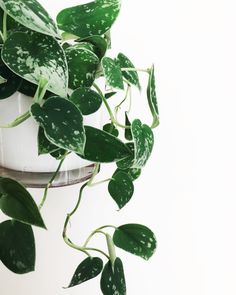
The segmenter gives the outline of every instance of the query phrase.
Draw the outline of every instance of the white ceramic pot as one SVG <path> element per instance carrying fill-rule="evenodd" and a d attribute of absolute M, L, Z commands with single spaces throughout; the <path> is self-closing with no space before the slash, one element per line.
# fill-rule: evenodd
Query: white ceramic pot
<path fill-rule="evenodd" d="M 13 128 L 0 128 L 0 159 L 1 175 L 10 176 L 14 177 L 31 187 L 35 187 L 44 186 L 54 171 L 57 169 L 59 162 L 49 155 L 38 155 L 37 139 L 38 129 L 38 125 L 31 117 L 18 126 Z M 79 182 L 90 173 L 94 165 L 90 162 L 82 159 L 72 152 L 64 162 L 60 170 L 61 171 L 60 176 L 54 183 L 55 186 Z M 9 98 L 0 101 L 0 124 L 3 125 L 13 121 L 17 117 L 27 111 L 32 103 L 32 98 L 17 92 Z M 96 127 L 101 127 L 102 113 L 98 112 L 96 113 L 85 117 L 84 124 Z"/>

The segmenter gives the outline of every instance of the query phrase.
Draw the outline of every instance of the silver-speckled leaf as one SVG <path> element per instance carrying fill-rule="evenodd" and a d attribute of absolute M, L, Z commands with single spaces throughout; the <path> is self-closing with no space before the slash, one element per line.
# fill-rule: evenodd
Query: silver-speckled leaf
<path fill-rule="evenodd" d="M 43 127 L 40 126 L 38 130 L 38 155 L 46 154 L 54 152 L 60 149 L 60 148 L 49 141 L 46 136 L 44 131 Z"/>
<path fill-rule="evenodd" d="M 121 259 L 117 257 L 114 263 L 114 265 L 112 265 L 111 261 L 108 261 L 103 270 L 101 278 L 100 285 L 103 295 L 126 295 L 126 287 L 125 276 L 123 266 Z"/>
<path fill-rule="evenodd" d="M 99 64 L 99 60 L 97 56 L 91 51 L 87 49 L 79 47 L 81 46 L 79 45 L 73 45 L 75 46 L 68 47 L 65 52 L 66 52 L 66 56 L 68 64 L 69 76 L 69 88 L 74 89 L 81 87 L 90 87 L 93 83 L 95 79 L 96 70 L 97 70 Z"/>
<path fill-rule="evenodd" d="M 124 207 L 130 200 L 132 197 L 134 191 L 134 187 L 131 178 L 126 172 L 119 170 L 113 174 L 112 179 L 109 183 L 108 186 L 108 190 L 110 195 L 117 204 L 119 208 L 120 209 Z"/>
<path fill-rule="evenodd" d="M 127 81 L 128 81 L 132 84 L 136 86 L 140 89 L 141 89 L 139 78 L 137 71 L 122 71 L 123 76 L 125 77 Z M 122 69 L 123 68 L 135 68 L 135 67 L 131 61 L 125 55 L 121 53 L 119 53 L 117 58 Z"/>
<path fill-rule="evenodd" d="M 32 30 L 38 32 L 56 37 L 60 36 L 59 35 L 58 30 L 56 25 L 45 9 L 41 5 L 38 1 L 34 0 L 0 0 L 0 7 L 5 11 L 15 20 L 19 23 Z"/>
<path fill-rule="evenodd" d="M 84 154 L 85 139 L 85 131 L 83 125 L 83 119 L 82 115 L 80 111 L 73 103 L 66 99 L 59 97 L 51 97 L 44 103 L 42 107 L 36 103 L 31 106 L 31 113 L 34 118 L 43 128 L 46 136 L 48 140 L 57 146 L 61 148 L 66 149 L 70 151 L 79 153 Z"/>
<path fill-rule="evenodd" d="M 37 85 L 41 77 L 44 77 L 48 82 L 48 90 L 63 97 L 67 95 L 68 76 L 68 72 L 66 58 L 63 50 L 56 40 L 52 37 L 31 31 L 30 33 L 16 32 L 9 37 L 4 44 L 2 51 L 2 59 L 9 68 L 18 75 Z"/>
<path fill-rule="evenodd" d="M 148 125 L 144 124 L 138 119 L 134 120 L 131 126 L 132 133 L 134 142 L 134 151 L 135 155 L 134 160 L 132 167 L 133 168 L 141 168 L 145 165 L 149 158 L 151 154 L 154 144 L 154 136 L 152 130 Z"/>
<path fill-rule="evenodd" d="M 63 10 L 58 14 L 57 19 L 58 26 L 60 29 L 73 34 L 81 38 L 89 36 L 97 35 L 101 35 L 108 31 L 111 27 L 115 21 L 119 13 L 121 4 L 121 0 L 96 0 L 86 4 L 80 5 L 73 7 L 67 8 Z"/>
<path fill-rule="evenodd" d="M 105 55 L 107 48 L 107 43 L 105 39 L 101 36 L 91 36 L 81 39 L 78 40 L 81 42 L 87 42 L 93 45 L 94 51 L 94 52 L 100 59 Z"/>
<path fill-rule="evenodd" d="M 113 238 L 114 244 L 118 247 L 126 251 L 135 255 L 139 256 L 144 259 L 147 260 L 154 254 L 157 244 L 156 239 L 154 234 L 150 229 L 143 225 L 139 224 L 126 224 L 117 228 L 114 233 Z"/>
<path fill-rule="evenodd" d="M 108 57 L 104 57 L 101 63 L 106 81 L 108 86 L 110 86 L 113 88 L 115 88 L 123 90 L 124 88 L 123 78 L 122 74 L 121 69 L 118 63 L 112 59 Z"/>
<path fill-rule="evenodd" d="M 34 271 L 35 265 L 35 244 L 34 235 L 31 226 L 22 223 L 14 220 L 8 220 L 0 223 L 0 261 L 10 270 L 15 273 L 19 274 L 23 274 L 28 273 Z"/>
<path fill-rule="evenodd" d="M 159 124 L 159 113 L 158 108 L 156 91 L 155 78 L 155 72 L 154 65 L 153 65 L 150 71 L 149 75 L 149 79 L 148 83 L 147 92 L 148 101 L 151 112 L 153 116 L 153 122 L 151 127 L 154 128 L 158 126 Z"/>
<path fill-rule="evenodd" d="M 94 278 L 100 274 L 103 268 L 103 262 L 101 258 L 95 257 L 88 257 L 80 263 L 75 272 L 68 287 L 68 288 L 76 286 L 85 282 L 89 280 Z"/>

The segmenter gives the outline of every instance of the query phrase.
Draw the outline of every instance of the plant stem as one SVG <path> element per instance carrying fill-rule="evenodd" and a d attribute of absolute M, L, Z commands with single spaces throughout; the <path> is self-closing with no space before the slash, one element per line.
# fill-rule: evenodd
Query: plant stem
<path fill-rule="evenodd" d="M 15 119 L 15 120 L 8 124 L 4 125 L 0 125 L 0 128 L 11 128 L 15 127 L 19 125 L 25 121 L 29 118 L 30 118 L 31 115 L 29 111 L 26 112 L 20 116 Z"/>
<path fill-rule="evenodd" d="M 66 244 L 72 248 L 82 252 L 86 254 L 87 256 L 91 257 L 91 255 L 84 249 L 86 248 L 80 247 L 78 246 L 73 243 L 72 243 L 66 236 L 64 237 L 63 238 Z"/>
<path fill-rule="evenodd" d="M 88 186 L 92 186 L 92 183 L 94 179 L 98 173 L 100 167 L 100 163 L 96 163 L 95 166 L 93 173 L 91 177 L 88 182 Z"/>
<path fill-rule="evenodd" d="M 4 12 L 3 17 L 3 34 L 2 32 L 3 37 L 3 41 L 5 42 L 7 38 L 7 14 L 8 13 Z"/>
<path fill-rule="evenodd" d="M 84 244 L 83 247 L 86 247 L 87 246 L 89 242 L 95 234 L 100 233 L 106 236 L 106 232 L 105 234 L 104 232 L 100 230 L 96 230 L 94 231 L 89 235 Z"/>
<path fill-rule="evenodd" d="M 47 196 L 48 190 L 52 184 L 56 177 L 65 159 L 67 155 L 68 154 L 66 154 L 59 163 L 59 164 L 56 170 L 53 174 L 46 187 L 44 191 L 44 193 L 43 197 L 39 206 L 38 207 L 40 211 L 43 206 L 46 200 Z"/>
<path fill-rule="evenodd" d="M 117 117 L 119 109 L 121 106 L 127 99 L 131 88 L 129 84 L 128 83 L 126 93 L 124 98 L 115 108 L 115 115 L 117 121 Z"/>
<path fill-rule="evenodd" d="M 3 42 L 4 42 L 4 36 L 1 30 L 0 31 L 0 36 Z"/>
<path fill-rule="evenodd" d="M 114 266 L 116 258 L 115 246 L 112 238 L 109 234 L 106 234 L 106 238 L 108 250 L 110 259 L 112 266 Z"/>
<path fill-rule="evenodd" d="M 113 179 L 111 178 L 110 178 L 100 181 L 92 183 L 89 185 L 91 187 L 101 184 L 105 183 Z"/>
<path fill-rule="evenodd" d="M 127 126 L 122 124 L 118 122 L 113 114 L 113 113 L 107 101 L 99 87 L 94 83 L 93 85 L 94 87 L 98 92 L 102 99 L 109 114 L 111 122 L 115 125 L 117 125 L 119 127 L 126 129 L 130 129 L 130 126 Z"/>

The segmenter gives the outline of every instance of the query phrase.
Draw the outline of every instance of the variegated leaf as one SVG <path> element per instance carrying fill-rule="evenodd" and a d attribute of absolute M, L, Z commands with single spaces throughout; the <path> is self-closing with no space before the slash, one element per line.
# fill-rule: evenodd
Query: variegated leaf
<path fill-rule="evenodd" d="M 151 69 L 149 74 L 149 78 L 147 90 L 147 94 L 149 106 L 153 117 L 152 129 L 158 126 L 159 124 L 159 114 L 157 100 L 155 80 L 155 73 L 154 64 Z"/>
<path fill-rule="evenodd" d="M 110 86 L 113 88 L 119 89 L 123 90 L 124 88 L 123 78 L 122 74 L 121 69 L 118 63 L 112 59 L 108 57 L 104 57 L 101 63 L 106 81 L 108 86 Z"/>

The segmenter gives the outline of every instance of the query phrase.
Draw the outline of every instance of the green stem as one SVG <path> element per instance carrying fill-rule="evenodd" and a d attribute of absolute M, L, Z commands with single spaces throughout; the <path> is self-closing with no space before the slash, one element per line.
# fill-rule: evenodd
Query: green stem
<path fill-rule="evenodd" d="M 95 248 L 85 248 L 85 250 L 90 251 L 95 251 L 103 255 L 108 259 L 109 259 L 109 255 L 108 255 L 103 251 L 99 249 Z"/>
<path fill-rule="evenodd" d="M 113 114 L 113 113 L 107 101 L 99 87 L 94 83 L 93 85 L 94 87 L 98 92 L 102 99 L 109 114 L 111 122 L 115 125 L 117 125 L 119 127 L 126 129 L 130 129 L 130 126 L 127 126 L 122 124 L 118 122 Z"/>
<path fill-rule="evenodd" d="M 87 252 L 85 248 L 81 247 L 78 246 L 73 243 L 65 236 L 66 237 L 63 237 L 64 242 L 70 247 L 77 250 L 82 252 L 86 254 L 87 256 L 91 257 L 91 255 Z"/>
<path fill-rule="evenodd" d="M 92 183 L 94 179 L 98 173 L 100 167 L 100 163 L 96 163 L 95 166 L 93 173 L 91 177 L 88 182 L 88 186 L 92 186 Z"/>
<path fill-rule="evenodd" d="M 28 111 L 26 112 L 20 116 L 18 117 L 13 121 L 12 122 L 5 125 L 0 125 L 0 128 L 11 128 L 15 127 L 19 125 L 25 121 L 31 116 L 30 111 Z"/>
<path fill-rule="evenodd" d="M 109 256 L 112 266 L 114 266 L 116 258 L 116 254 L 115 247 L 112 237 L 108 234 L 106 234 L 107 247 L 108 247 Z"/>
<path fill-rule="evenodd" d="M 123 103 L 127 100 L 129 93 L 131 88 L 129 84 L 127 86 L 126 93 L 124 98 L 115 108 L 115 117 L 117 121 L 118 112 Z"/>
<path fill-rule="evenodd" d="M 67 155 L 67 153 L 62 159 L 59 164 L 56 170 L 53 174 L 46 187 L 44 191 L 44 194 L 39 206 L 38 207 L 40 211 L 43 206 L 46 200 L 47 196 L 48 190 L 52 184 L 56 177 L 65 159 Z"/>
<path fill-rule="evenodd" d="M 4 42 L 4 36 L 1 30 L 0 31 L 0 36 L 3 42 Z"/>
<path fill-rule="evenodd" d="M 102 234 L 106 236 L 106 232 L 105 234 L 104 232 L 100 230 L 96 230 L 92 232 L 86 240 L 83 246 L 84 247 L 86 247 L 94 235 L 98 233 Z"/>
<path fill-rule="evenodd" d="M 4 12 L 3 17 L 3 35 L 2 33 L 3 37 L 3 41 L 5 42 L 7 38 L 7 14 L 8 13 Z"/>
<path fill-rule="evenodd" d="M 88 186 L 92 187 L 100 184 L 102 184 L 112 180 L 112 178 L 110 178 L 100 181 L 92 183 Z"/>

